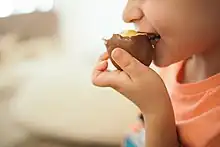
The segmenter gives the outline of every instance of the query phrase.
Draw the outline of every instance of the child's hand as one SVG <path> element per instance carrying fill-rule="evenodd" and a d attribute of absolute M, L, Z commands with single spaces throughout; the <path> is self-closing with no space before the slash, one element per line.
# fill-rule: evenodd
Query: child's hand
<path fill-rule="evenodd" d="M 109 58 L 107 53 L 106 53 L 100 57 L 98 64 L 95 68 L 92 77 L 93 84 L 97 86 L 104 87 L 111 87 L 129 99 L 133 102 L 140 108 L 143 113 L 148 114 L 155 114 L 157 115 L 162 113 L 167 110 L 170 110 L 170 100 L 163 82 L 158 74 L 138 61 L 125 51 L 121 49 L 115 49 L 112 53 L 112 57 L 116 63 L 124 70 L 122 71 L 117 70 L 113 71 L 107 71 L 108 65 L 107 59 Z"/>
<path fill-rule="evenodd" d="M 147 147 L 177 147 L 178 145 L 174 116 L 172 106 L 167 92 L 163 82 L 158 74 L 138 61 L 125 51 L 121 49 L 116 49 L 112 52 L 112 56 L 116 63 L 124 70 L 122 71 L 117 70 L 113 71 L 107 71 L 108 65 L 107 59 L 109 58 L 107 53 L 100 57 L 99 62 L 94 71 L 92 78 L 94 85 L 102 87 L 111 87 L 116 90 L 135 103 L 141 110 L 144 116 L 145 122 L 145 130 L 147 130 L 146 141 L 145 143 Z"/>

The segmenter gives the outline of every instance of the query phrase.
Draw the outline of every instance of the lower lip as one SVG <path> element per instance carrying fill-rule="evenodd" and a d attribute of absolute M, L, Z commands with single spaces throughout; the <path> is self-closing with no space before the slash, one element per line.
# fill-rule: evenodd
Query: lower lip
<path fill-rule="evenodd" d="M 161 41 L 161 39 L 157 40 L 156 43 L 155 47 L 156 49 L 158 45 L 159 45 Z"/>
<path fill-rule="evenodd" d="M 160 40 L 159 38 L 159 40 L 155 41 L 157 40 L 151 41 L 151 43 L 152 45 L 154 49 L 155 49 Z"/>
<path fill-rule="evenodd" d="M 154 53 L 153 60 L 155 60 L 156 55 L 158 48 L 161 48 L 157 46 L 162 46 L 160 45 L 161 43 L 161 39 L 157 41 L 155 46 L 154 49 Z"/>

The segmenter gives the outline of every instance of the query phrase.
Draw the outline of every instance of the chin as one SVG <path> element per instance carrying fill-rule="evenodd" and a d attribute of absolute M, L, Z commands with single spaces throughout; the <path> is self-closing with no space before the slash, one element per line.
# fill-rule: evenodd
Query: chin
<path fill-rule="evenodd" d="M 163 41 L 164 40 L 160 40 L 157 44 L 155 49 L 155 53 L 153 59 L 153 63 L 156 67 L 163 68 L 168 66 L 172 64 L 174 63 L 170 61 L 172 61 L 171 57 L 172 58 L 168 52 L 167 54 L 167 48 L 168 48 Z"/>
<path fill-rule="evenodd" d="M 156 67 L 163 68 L 167 67 L 171 65 L 179 62 L 182 61 L 182 58 L 175 58 L 169 54 L 156 54 L 153 59 L 153 63 Z"/>

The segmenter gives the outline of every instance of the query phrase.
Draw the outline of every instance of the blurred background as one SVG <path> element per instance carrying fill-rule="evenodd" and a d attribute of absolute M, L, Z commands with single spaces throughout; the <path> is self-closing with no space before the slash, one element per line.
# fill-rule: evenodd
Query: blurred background
<path fill-rule="evenodd" d="M 100 54 L 105 51 L 105 47 L 103 43 L 102 38 L 126 29 L 132 29 L 132 25 L 123 23 L 122 18 L 122 12 L 127 0 L 19 0 L 0 0 L 0 147 L 62 147 L 69 146 L 73 147 L 78 146 L 112 146 L 119 147 L 123 138 L 128 131 L 130 125 L 136 123 L 139 110 L 130 102 L 122 96 L 111 89 L 94 87 L 91 83 L 90 78 L 92 70 Z"/>

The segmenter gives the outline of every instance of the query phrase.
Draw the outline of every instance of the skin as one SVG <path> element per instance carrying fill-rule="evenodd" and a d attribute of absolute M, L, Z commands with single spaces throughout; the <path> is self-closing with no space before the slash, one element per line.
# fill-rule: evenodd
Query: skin
<path fill-rule="evenodd" d="M 220 70 L 220 65 L 218 62 L 220 55 L 220 36 L 219 38 L 220 30 L 220 26 L 219 28 L 220 21 L 219 17 L 220 13 L 219 9 L 220 1 L 216 0 L 208 1 L 204 0 L 135 0 L 128 0 L 127 4 L 125 8 L 123 18 L 125 22 L 130 23 L 134 23 L 138 30 L 145 32 L 156 32 L 160 34 L 162 38 L 157 45 L 156 51 L 156 55 L 154 62 L 157 66 L 162 67 L 175 63 L 182 60 L 190 59 L 190 64 L 187 63 L 185 69 L 186 74 L 184 80 L 186 82 L 193 82 L 197 81 L 202 80 L 219 72 Z M 201 75 L 192 75 L 197 72 Z"/>
<path fill-rule="evenodd" d="M 123 18 L 126 23 L 134 23 L 139 31 L 144 32 L 152 32 L 159 33 L 162 38 L 157 44 L 155 52 L 154 64 L 160 67 L 165 67 L 183 60 L 185 61 L 183 80 L 178 81 L 184 83 L 197 82 L 203 80 L 220 72 L 220 62 L 218 61 L 220 56 L 220 26 L 220 10 L 220 0 L 155 0 L 128 0 L 127 4 L 125 8 Z M 145 119 L 145 126 L 147 130 L 146 141 L 146 147 L 175 147 L 179 146 L 177 139 L 176 127 L 175 124 L 174 113 L 167 90 L 160 76 L 151 69 L 142 64 L 125 51 L 117 48 L 113 51 L 111 55 L 114 60 L 124 71 L 108 71 L 108 61 L 107 63 L 108 56 L 106 53 L 101 56 L 92 74 L 92 81 L 94 85 L 101 87 L 111 87 L 126 97 L 139 107 L 143 114 Z"/>

